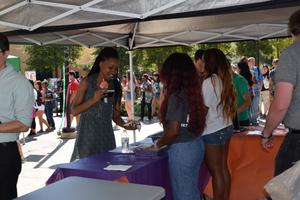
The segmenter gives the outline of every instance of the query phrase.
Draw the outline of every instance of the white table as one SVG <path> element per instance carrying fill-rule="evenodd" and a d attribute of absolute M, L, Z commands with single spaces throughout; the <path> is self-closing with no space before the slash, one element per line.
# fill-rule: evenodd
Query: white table
<path fill-rule="evenodd" d="M 80 177 L 68 177 L 47 186 L 38 190 L 32 192 L 18 198 L 16 199 L 23 200 L 158 200 L 162 199 L 165 195 L 165 191 L 162 187 L 145 185 L 128 183 L 122 183 L 110 181 L 95 179 L 86 178 Z"/>

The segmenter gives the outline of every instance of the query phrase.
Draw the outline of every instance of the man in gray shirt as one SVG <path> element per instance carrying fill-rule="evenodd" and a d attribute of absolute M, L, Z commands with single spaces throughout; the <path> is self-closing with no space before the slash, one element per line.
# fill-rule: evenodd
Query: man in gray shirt
<path fill-rule="evenodd" d="M 24 132 L 28 130 L 31 124 L 32 118 L 32 111 L 34 99 L 33 94 L 33 89 L 29 81 L 25 77 L 14 71 L 13 67 L 10 65 L 5 63 L 7 57 L 9 53 L 9 44 L 8 40 L 4 35 L 0 34 L 0 107 L 0 178 L 0 200 L 10 200 L 18 196 L 16 186 L 19 174 L 21 170 L 21 160 L 20 155 L 16 141 L 18 138 L 20 132 Z"/>
<path fill-rule="evenodd" d="M 300 125 L 299 121 L 300 115 L 300 42 L 300 9 L 293 14 L 291 16 L 289 20 L 289 29 L 295 42 L 285 50 L 282 53 L 279 60 L 279 65 L 276 70 L 275 79 L 275 95 L 268 114 L 265 127 L 262 133 L 262 146 L 267 149 L 272 147 L 272 142 L 271 140 L 272 132 L 279 124 L 282 120 L 289 130 L 277 154 L 275 164 L 275 175 L 279 174 L 291 167 L 294 162 L 300 159 Z"/>

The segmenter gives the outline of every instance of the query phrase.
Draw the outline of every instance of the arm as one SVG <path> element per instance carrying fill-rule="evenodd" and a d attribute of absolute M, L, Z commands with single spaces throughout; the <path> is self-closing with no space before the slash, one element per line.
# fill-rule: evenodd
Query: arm
<path fill-rule="evenodd" d="M 121 111 L 120 113 L 121 107 L 121 98 L 119 98 L 118 101 L 114 107 L 113 114 L 113 121 L 119 126 L 124 127 L 125 122 L 124 121 L 121 117 Z"/>
<path fill-rule="evenodd" d="M 274 85 L 273 80 L 270 76 L 269 81 L 269 90 L 270 102 L 274 101 L 273 100 L 273 83 Z"/>
<path fill-rule="evenodd" d="M 259 91 L 262 91 L 263 83 L 264 82 L 260 80 L 259 83 Z"/>
<path fill-rule="evenodd" d="M 238 113 L 240 113 L 249 108 L 251 104 L 251 98 L 249 93 L 245 94 L 243 96 L 244 101 L 243 104 L 241 104 L 237 110 Z"/>
<path fill-rule="evenodd" d="M 80 82 L 77 93 L 72 103 L 72 105 L 71 114 L 75 116 L 87 110 L 88 109 L 97 102 L 103 97 L 104 97 L 107 89 L 101 89 L 95 90 L 94 95 L 93 97 L 84 102 L 83 102 L 88 86 L 88 81 L 87 77 Z"/>
<path fill-rule="evenodd" d="M 32 121 L 32 110 L 34 102 L 34 96 L 32 87 L 28 81 L 23 82 L 23 80 L 19 80 L 17 83 L 18 87 L 17 89 L 13 91 L 14 107 L 14 117 L 15 117 L 12 121 L 4 122 L 0 123 L 0 133 L 17 133 L 24 132 L 28 131 Z"/>
<path fill-rule="evenodd" d="M 17 133 L 24 132 L 28 131 L 29 127 L 17 120 L 13 120 L 15 121 L 12 121 L 0 124 L 0 133 Z"/>
<path fill-rule="evenodd" d="M 45 101 L 45 89 L 42 89 L 41 92 L 41 99 L 44 104 Z"/>
<path fill-rule="evenodd" d="M 180 122 L 176 121 L 167 121 L 167 123 L 163 136 L 156 142 L 156 146 L 158 149 L 164 146 L 169 144 L 178 136 L 180 128 Z"/>
<path fill-rule="evenodd" d="M 118 100 L 117 104 L 114 106 L 113 115 L 113 121 L 118 125 L 122 127 L 127 130 L 136 130 L 138 124 L 134 123 L 136 122 L 125 123 L 123 119 L 121 118 L 121 114 L 120 110 L 121 106 L 120 107 L 121 103 L 121 96 Z"/>
<path fill-rule="evenodd" d="M 70 104 L 72 105 L 73 102 L 76 96 L 77 92 L 77 90 L 75 91 L 73 91 L 71 96 L 70 99 Z"/>

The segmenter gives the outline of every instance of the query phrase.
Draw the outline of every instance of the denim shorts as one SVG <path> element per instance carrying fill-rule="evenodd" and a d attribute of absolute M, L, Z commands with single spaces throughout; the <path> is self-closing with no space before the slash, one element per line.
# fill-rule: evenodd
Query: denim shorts
<path fill-rule="evenodd" d="M 202 136 L 204 143 L 207 144 L 222 145 L 226 143 L 231 137 L 231 136 L 233 133 L 233 126 L 231 125 L 229 126 L 224 128 L 213 133 L 206 135 Z"/>
<path fill-rule="evenodd" d="M 128 92 L 127 90 L 126 95 L 126 100 L 131 100 L 131 92 Z M 135 94 L 134 92 L 133 97 L 135 100 Z"/>

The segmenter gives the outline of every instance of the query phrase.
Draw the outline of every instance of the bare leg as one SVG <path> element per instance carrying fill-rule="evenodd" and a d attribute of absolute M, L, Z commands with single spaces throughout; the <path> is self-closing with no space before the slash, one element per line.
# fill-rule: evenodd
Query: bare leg
<path fill-rule="evenodd" d="M 38 111 L 37 114 L 39 120 L 40 128 L 42 131 L 43 129 L 43 125 L 44 123 L 47 127 L 48 129 L 50 127 L 48 123 L 43 117 L 44 111 Z"/>
<path fill-rule="evenodd" d="M 43 116 L 43 111 L 38 110 L 37 113 L 37 115 L 40 127 L 40 130 L 43 130 L 43 121 L 42 114 Z"/>
<path fill-rule="evenodd" d="M 152 100 L 152 115 L 153 117 L 156 113 L 156 109 L 157 101 L 155 95 Z"/>
<path fill-rule="evenodd" d="M 206 144 L 205 146 L 206 150 L 205 155 L 205 160 L 208 168 L 211 174 L 212 178 L 213 192 L 214 200 L 229 200 L 229 199 L 228 195 L 230 186 L 226 186 L 226 184 L 230 184 L 230 176 L 228 170 L 223 167 L 227 168 L 227 158 L 228 157 L 224 158 L 226 154 L 228 153 L 223 151 L 226 149 L 225 145 L 212 145 Z M 225 160 L 226 164 L 223 164 Z"/>
<path fill-rule="evenodd" d="M 228 156 L 229 142 L 231 140 L 228 140 L 223 147 L 223 151 L 222 149 L 223 154 L 222 157 L 223 167 L 223 171 L 225 186 L 224 200 L 229 200 L 230 196 L 231 184 L 231 176 L 228 167 L 227 160 Z"/>

